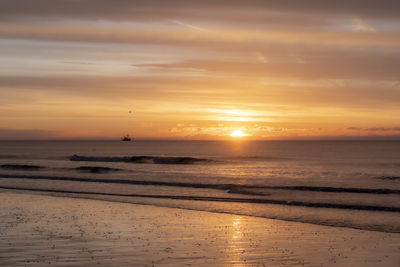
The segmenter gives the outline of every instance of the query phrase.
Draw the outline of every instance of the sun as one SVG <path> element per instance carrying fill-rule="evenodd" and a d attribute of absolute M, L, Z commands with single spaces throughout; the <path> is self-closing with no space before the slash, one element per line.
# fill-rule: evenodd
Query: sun
<path fill-rule="evenodd" d="M 236 130 L 230 134 L 230 136 L 235 137 L 243 137 L 248 135 L 244 133 L 240 130 Z"/>

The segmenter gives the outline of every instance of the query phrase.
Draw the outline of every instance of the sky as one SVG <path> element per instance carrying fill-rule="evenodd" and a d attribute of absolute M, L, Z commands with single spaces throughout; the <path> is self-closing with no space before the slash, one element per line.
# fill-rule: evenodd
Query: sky
<path fill-rule="evenodd" d="M 400 1 L 396 0 L 279 0 L 204 0 L 200 1 L 182 0 L 155 1 L 113 0 L 0 0 L 0 139 L 86 139 L 119 138 L 128 133 L 138 138 L 197 139 L 224 139 L 235 138 L 268 140 L 283 139 L 355 139 L 359 138 L 400 139 Z"/>

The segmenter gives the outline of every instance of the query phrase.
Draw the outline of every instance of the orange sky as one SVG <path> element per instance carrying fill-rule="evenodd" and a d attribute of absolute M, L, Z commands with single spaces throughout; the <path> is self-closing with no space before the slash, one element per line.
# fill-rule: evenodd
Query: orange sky
<path fill-rule="evenodd" d="M 400 137 L 400 2 L 367 0 L 330 1 L 310 0 L 295 1 L 283 0 L 194 1 L 172 0 L 168 1 L 44 0 L 2 0 L 0 6 L 0 139 L 104 138 L 119 138 L 127 133 L 140 138 L 217 139 L 231 138 L 231 132 L 241 131 L 246 139 L 302 139 L 375 137 L 384 136 L 392 138 Z"/>

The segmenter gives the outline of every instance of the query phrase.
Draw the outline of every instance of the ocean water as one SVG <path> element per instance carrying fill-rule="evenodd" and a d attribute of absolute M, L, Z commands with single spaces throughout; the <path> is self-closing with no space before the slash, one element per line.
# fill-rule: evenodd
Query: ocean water
<path fill-rule="evenodd" d="M 395 141 L 236 141 L 136 141 L 132 142 L 110 141 L 0 141 L 0 190 L 18 189 L 27 192 L 68 197 L 88 198 L 225 213 L 245 215 L 323 225 L 387 232 L 400 232 L 400 142 Z"/>

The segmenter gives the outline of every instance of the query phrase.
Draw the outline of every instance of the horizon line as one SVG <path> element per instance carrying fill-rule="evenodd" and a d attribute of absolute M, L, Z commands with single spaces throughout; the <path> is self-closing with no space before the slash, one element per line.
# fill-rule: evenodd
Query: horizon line
<path fill-rule="evenodd" d="M 266 142 L 271 141 L 400 141 L 400 136 L 390 137 L 388 138 L 383 136 L 379 137 L 365 137 L 361 137 L 333 138 L 304 138 L 272 139 L 250 139 L 242 138 L 220 139 L 194 139 L 156 138 L 136 138 L 129 143 L 133 143 L 136 141 L 209 141 L 231 141 L 235 142 L 240 141 L 250 142 L 257 141 L 257 142 L 264 141 Z M 0 142 L 5 142 L 10 141 L 14 142 L 19 141 L 120 141 L 122 142 L 122 139 L 112 138 L 52 138 L 47 139 L 0 139 Z"/>

